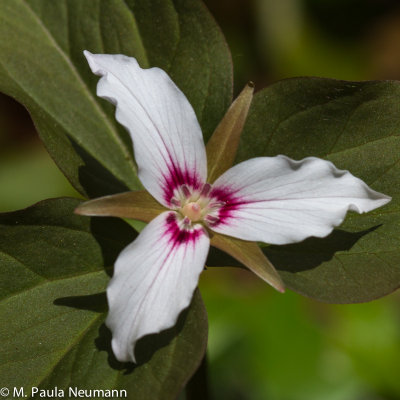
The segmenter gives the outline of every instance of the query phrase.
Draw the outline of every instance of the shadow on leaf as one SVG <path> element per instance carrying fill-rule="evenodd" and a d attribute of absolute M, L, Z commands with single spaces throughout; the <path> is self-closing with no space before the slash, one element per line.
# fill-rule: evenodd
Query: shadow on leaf
<path fill-rule="evenodd" d="M 95 345 L 99 351 L 106 351 L 108 354 L 108 360 L 109 364 L 113 369 L 120 370 L 125 370 L 126 375 L 133 372 L 135 368 L 150 361 L 154 354 L 160 349 L 166 346 L 182 331 L 188 314 L 189 308 L 182 311 L 175 326 L 156 334 L 147 335 L 139 340 L 135 347 L 136 364 L 128 362 L 119 362 L 114 355 L 111 346 L 111 341 L 112 337 L 111 332 L 103 322 L 99 329 L 99 335 L 95 341 Z M 105 313 L 107 310 L 107 305 L 106 292 L 91 295 L 63 297 L 54 300 L 53 304 L 59 306 L 65 306 L 81 310 L 86 310 L 99 313 Z"/>
<path fill-rule="evenodd" d="M 206 262 L 206 266 L 209 267 L 227 267 L 225 266 L 234 267 L 240 267 L 245 268 L 240 262 L 223 251 L 211 246 L 209 252 Z"/>
<path fill-rule="evenodd" d="M 337 252 L 350 250 L 361 238 L 379 228 L 382 225 L 377 225 L 368 229 L 357 232 L 349 232 L 342 230 L 336 229 L 328 236 L 324 238 L 319 238 L 311 237 L 299 243 L 287 245 L 270 245 L 261 249 L 276 268 L 278 270 L 292 272 L 299 272 L 309 270 L 317 267 L 324 262 L 331 260 Z M 209 267 L 221 267 L 228 266 L 245 268 L 237 260 L 220 250 L 211 246 L 206 265 Z"/>
<path fill-rule="evenodd" d="M 96 294 L 79 296 L 72 296 L 59 298 L 54 300 L 53 304 L 59 306 L 65 306 L 74 308 L 82 310 L 86 310 L 95 312 L 102 313 L 107 311 L 107 305 L 106 292 Z"/>
<path fill-rule="evenodd" d="M 175 337 L 179 335 L 183 328 L 187 317 L 188 312 L 188 308 L 181 312 L 178 319 L 176 324 L 171 328 L 164 330 L 157 334 L 153 334 L 145 336 L 138 341 L 135 350 L 135 355 L 137 360 L 137 364 L 139 365 L 147 363 L 152 357 L 155 351 L 168 345 Z"/>
<path fill-rule="evenodd" d="M 135 364 L 128 362 L 121 362 L 116 359 L 112 351 L 111 344 L 112 336 L 111 332 L 103 322 L 99 328 L 99 335 L 95 340 L 95 344 L 96 348 L 100 351 L 106 351 L 108 355 L 107 359 L 110 366 L 112 368 L 120 371 L 125 370 L 124 374 L 130 374 L 135 370 L 136 366 Z"/>
<path fill-rule="evenodd" d="M 278 246 L 274 245 L 269 246 L 262 249 L 277 270 L 292 272 L 300 272 L 312 269 L 317 267 L 324 262 L 330 261 L 337 252 L 348 251 L 363 237 L 379 228 L 382 225 L 377 225 L 368 229 L 357 232 L 349 232 L 342 230 L 335 230 L 328 236 L 324 238 L 318 238 L 312 237 L 307 239 L 302 242 L 294 244 Z"/>
<path fill-rule="evenodd" d="M 111 275 L 111 267 L 114 265 L 115 261 L 122 250 L 138 236 L 137 232 L 132 227 L 122 220 L 118 218 L 106 217 L 91 217 L 90 230 L 100 247 L 102 253 L 104 266 L 107 274 Z M 115 235 L 110 235 L 110 232 L 115 232 Z"/>
<path fill-rule="evenodd" d="M 156 334 L 147 335 L 137 341 L 135 348 L 136 364 L 130 363 L 124 363 L 120 362 L 116 359 L 112 350 L 111 343 L 112 336 L 111 331 L 107 328 L 105 324 L 102 324 L 99 330 L 99 335 L 95 342 L 96 346 L 99 351 L 106 351 L 108 354 L 108 362 L 111 367 L 118 370 L 126 370 L 126 374 L 130 373 L 140 366 L 149 362 L 157 351 L 169 345 L 172 340 L 182 331 L 189 310 L 187 309 L 182 311 L 175 326 Z"/>
<path fill-rule="evenodd" d="M 84 165 L 79 167 L 78 173 L 79 175 L 79 182 L 85 190 L 89 198 L 91 198 L 128 191 L 129 189 L 126 185 L 119 180 L 97 160 L 71 138 L 69 138 L 74 149 L 84 163 Z"/>

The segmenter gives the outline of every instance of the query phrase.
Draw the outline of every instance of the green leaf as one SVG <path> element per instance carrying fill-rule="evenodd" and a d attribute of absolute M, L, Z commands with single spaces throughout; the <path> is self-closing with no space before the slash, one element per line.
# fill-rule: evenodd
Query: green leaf
<path fill-rule="evenodd" d="M 311 155 L 331 160 L 339 169 L 346 169 L 363 180 L 374 189 L 393 197 L 393 201 L 384 207 L 362 216 L 350 212 L 342 226 L 325 239 L 310 238 L 299 244 L 264 248 L 265 253 L 278 270 L 288 287 L 303 294 L 324 302 L 343 303 L 368 301 L 385 295 L 400 287 L 400 212 L 399 208 L 400 196 L 400 83 L 387 81 L 365 82 L 349 82 L 315 78 L 297 78 L 279 82 L 257 93 L 254 97 L 242 138 L 237 161 L 260 156 L 272 156 L 284 154 L 295 159 L 300 159 Z"/>
<path fill-rule="evenodd" d="M 0 89 L 24 104 L 29 111 L 48 151 L 76 189 L 85 195 L 92 197 L 140 188 L 140 183 L 136 176 L 130 140 L 127 133 L 115 122 L 113 107 L 95 96 L 95 86 L 98 78 L 91 73 L 81 51 L 86 49 L 94 53 L 121 53 L 136 57 L 143 67 L 157 66 L 165 69 L 187 96 L 195 110 L 203 129 L 205 137 L 209 137 L 231 102 L 232 76 L 230 55 L 221 32 L 201 2 L 180 0 L 61 0 L 57 1 L 41 0 L 0 1 Z"/>
<path fill-rule="evenodd" d="M 72 212 L 79 202 L 70 198 L 45 201 L 25 210 L 0 215 L 0 343 L 0 375 L 9 387 L 24 387 L 27 395 L 33 385 L 42 389 L 77 387 L 81 389 L 127 389 L 127 399 L 174 399 L 198 366 L 204 355 L 207 338 L 207 317 L 198 291 L 188 312 L 181 313 L 177 326 L 160 334 L 148 336 L 140 340 L 137 346 L 138 366 L 119 363 L 114 357 L 110 348 L 111 335 L 104 323 L 107 305 L 104 291 L 108 280 L 107 274 L 116 256 L 135 236 L 134 231 L 122 221 L 110 218 L 94 219 L 76 216 Z"/>

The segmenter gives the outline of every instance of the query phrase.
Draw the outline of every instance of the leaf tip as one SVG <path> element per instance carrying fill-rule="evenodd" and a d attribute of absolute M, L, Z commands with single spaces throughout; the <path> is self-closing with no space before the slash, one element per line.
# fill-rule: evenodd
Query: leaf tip
<path fill-rule="evenodd" d="M 286 288 L 281 278 L 275 269 L 275 273 L 274 276 L 273 276 L 268 279 L 262 278 L 276 290 L 280 293 L 285 293 Z"/>
<path fill-rule="evenodd" d="M 282 283 L 282 286 L 276 287 L 274 288 L 276 288 L 278 292 L 283 293 L 281 294 L 285 293 L 286 289 L 283 285 Z"/>
<path fill-rule="evenodd" d="M 85 202 L 77 206 L 74 210 L 74 214 L 81 215 L 90 215 L 86 209 L 85 204 L 87 203 Z"/>

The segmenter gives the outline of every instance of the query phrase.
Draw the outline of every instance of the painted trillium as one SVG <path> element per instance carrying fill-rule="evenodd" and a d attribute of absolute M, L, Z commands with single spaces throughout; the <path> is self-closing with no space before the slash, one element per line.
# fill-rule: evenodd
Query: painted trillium
<path fill-rule="evenodd" d="M 280 291 L 285 290 L 281 279 L 255 242 L 259 241 L 271 244 L 287 244 L 301 241 L 309 236 L 324 237 L 342 222 L 348 210 L 361 213 L 370 211 L 389 202 L 390 198 L 371 189 L 363 182 L 346 171 L 339 170 L 330 162 L 311 157 L 296 162 L 284 156 L 254 158 L 231 167 L 241 132 L 252 97 L 253 87 L 247 86 L 230 108 L 206 146 L 210 151 L 207 158 L 201 130 L 194 111 L 186 98 L 164 71 L 158 68 L 141 69 L 135 59 L 121 55 L 92 54 L 85 51 L 91 70 L 100 77 L 96 94 L 116 105 L 116 119 L 129 131 L 133 144 L 139 179 L 147 190 L 124 193 L 93 200 L 82 204 L 75 212 L 86 215 L 109 215 L 139 219 L 148 223 L 133 243 L 127 246 L 117 258 L 113 277 L 107 289 L 109 313 L 106 323 L 113 333 L 112 348 L 119 361 L 135 361 L 134 346 L 139 338 L 172 327 L 181 311 L 189 305 L 205 263 L 210 244 L 224 250 Z"/>

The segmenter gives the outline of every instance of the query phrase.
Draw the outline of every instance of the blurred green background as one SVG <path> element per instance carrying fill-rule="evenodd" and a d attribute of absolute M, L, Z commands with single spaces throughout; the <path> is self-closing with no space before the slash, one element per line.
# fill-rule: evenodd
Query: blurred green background
<path fill-rule="evenodd" d="M 202 275 L 201 289 L 209 313 L 210 329 L 208 358 L 211 390 L 215 399 L 230 400 L 400 400 L 400 293 L 395 293 L 383 299 L 366 304 L 340 306 L 322 304 L 290 292 L 281 296 L 251 274 L 238 270 L 212 268 Z M 221 27 L 231 48 L 235 75 L 235 93 L 239 92 L 248 80 L 253 80 L 258 90 L 276 80 L 289 77 L 310 75 L 350 80 L 383 79 L 400 79 L 400 1 L 393 0 L 206 0 L 207 5 Z M 9 211 L 25 207 L 45 198 L 63 196 L 78 196 L 54 164 L 38 139 L 29 116 L 24 108 L 6 96 L 0 96 L 0 211 Z"/>

